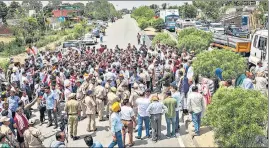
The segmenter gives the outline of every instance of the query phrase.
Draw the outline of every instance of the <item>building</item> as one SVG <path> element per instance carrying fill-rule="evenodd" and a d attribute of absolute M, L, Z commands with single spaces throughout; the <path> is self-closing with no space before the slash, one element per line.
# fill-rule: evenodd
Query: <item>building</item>
<path fill-rule="evenodd" d="M 58 9 L 52 11 L 53 15 L 53 17 L 57 18 L 62 17 L 70 17 L 68 16 L 70 13 L 77 12 L 78 8 L 79 7 L 64 5 L 60 5 L 62 6 L 58 6 Z"/>

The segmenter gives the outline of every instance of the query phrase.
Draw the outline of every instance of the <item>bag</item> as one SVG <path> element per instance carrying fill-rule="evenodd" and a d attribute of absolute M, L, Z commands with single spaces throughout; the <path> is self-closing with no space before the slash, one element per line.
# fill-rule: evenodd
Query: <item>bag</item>
<path fill-rule="evenodd" d="M 43 143 L 39 138 L 39 137 L 31 133 L 33 132 L 30 130 L 29 129 L 30 134 L 34 137 L 42 144 Z"/>

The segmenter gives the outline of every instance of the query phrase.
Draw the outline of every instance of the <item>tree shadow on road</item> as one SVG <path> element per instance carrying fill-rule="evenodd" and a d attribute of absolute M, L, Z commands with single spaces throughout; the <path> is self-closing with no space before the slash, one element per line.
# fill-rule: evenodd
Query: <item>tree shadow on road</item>
<path fill-rule="evenodd" d="M 136 147 L 137 146 L 144 145 L 148 144 L 148 141 L 146 140 L 136 140 L 134 142 Z"/>
<path fill-rule="evenodd" d="M 109 131 L 109 126 L 97 126 L 97 131 L 101 131 L 106 130 L 104 131 Z"/>

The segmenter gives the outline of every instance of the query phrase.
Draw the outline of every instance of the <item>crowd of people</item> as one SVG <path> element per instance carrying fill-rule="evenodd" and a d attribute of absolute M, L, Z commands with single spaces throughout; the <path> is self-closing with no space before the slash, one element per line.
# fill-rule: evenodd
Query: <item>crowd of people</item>
<path fill-rule="evenodd" d="M 222 75 L 223 70 L 218 67 L 215 71 L 216 77 L 212 78 L 195 76 L 191 62 L 196 58 L 194 52 L 187 52 L 185 49 L 180 53 L 174 48 L 159 44 L 155 48 L 142 45 L 138 48 L 130 44 L 124 49 L 117 46 L 113 49 L 110 49 L 103 45 L 99 48 L 91 47 L 85 47 L 81 50 L 73 50 L 72 48 L 65 50 L 40 52 L 33 55 L 29 54 L 24 63 L 12 62 L 7 74 L 0 70 L 1 84 L 1 131 L 0 138 L 2 147 L 44 147 L 43 142 L 44 138 L 39 129 L 34 126 L 38 122 L 30 117 L 33 111 L 32 106 L 37 103 L 38 109 L 40 116 L 39 123 L 44 124 L 46 115 L 48 122 L 47 127 L 54 126 L 55 130 L 59 128 L 62 130 L 56 133 L 56 141 L 49 146 L 54 147 L 66 147 L 65 140 L 69 138 L 76 140 L 80 138 L 77 132 L 78 122 L 87 118 L 88 122 L 87 129 L 88 132 L 97 132 L 96 117 L 100 122 L 109 119 L 109 127 L 112 133 L 112 143 L 107 147 L 114 147 L 116 144 L 119 147 L 131 146 L 135 145 L 133 137 L 133 134 L 137 132 L 136 139 L 150 138 L 155 142 L 162 140 L 161 133 L 161 124 L 162 116 L 164 113 L 167 126 L 166 138 L 174 138 L 180 130 L 180 122 L 185 122 L 186 128 L 191 121 L 194 127 L 192 136 L 200 136 L 201 117 L 207 106 L 211 102 L 211 98 L 215 91 L 220 87 L 228 87 L 232 89 L 235 86 L 240 86 L 246 89 L 254 89 L 253 83 L 256 83 L 255 88 L 266 94 L 267 81 L 265 77 L 265 69 L 261 65 L 256 68 L 254 73 L 247 72 L 234 80 L 223 80 Z M 63 130 L 61 125 L 58 121 L 63 122 L 63 119 L 59 120 L 61 112 L 66 113 L 70 127 L 68 133 Z M 92 136 L 86 136 L 84 139 L 88 147 L 102 147 L 102 143 L 93 140 Z M 145 137 L 142 137 L 143 123 L 146 133 Z M 126 142 L 126 133 L 128 136 L 128 142 Z M 183 121 L 185 115 L 187 120 Z"/>

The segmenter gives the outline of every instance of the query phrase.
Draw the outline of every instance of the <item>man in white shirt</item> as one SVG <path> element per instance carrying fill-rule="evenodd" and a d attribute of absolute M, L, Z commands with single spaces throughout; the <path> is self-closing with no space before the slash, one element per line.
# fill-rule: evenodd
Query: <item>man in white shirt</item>
<path fill-rule="evenodd" d="M 123 136 L 122 134 L 123 138 L 123 145 L 125 145 L 125 139 L 126 131 L 128 131 L 129 141 L 128 147 L 130 147 L 134 145 L 133 138 L 133 127 L 134 123 L 136 125 L 134 110 L 130 107 L 129 100 L 130 99 L 124 99 L 123 102 L 123 106 L 121 106 L 121 110 L 120 114 L 121 116 L 121 120 L 124 126 L 122 130 Z"/>
<path fill-rule="evenodd" d="M 149 97 L 150 95 L 150 91 L 148 90 L 146 90 L 145 96 L 142 98 L 138 98 L 136 101 L 136 103 L 138 107 L 138 136 L 136 136 L 136 139 L 141 139 L 142 133 L 142 127 L 143 122 L 145 123 L 146 133 L 146 137 L 149 138 L 150 138 L 150 131 L 149 133 L 150 126 L 149 128 L 150 120 L 149 113 L 146 111 L 149 105 L 150 105 L 150 101 Z"/>
<path fill-rule="evenodd" d="M 200 134 L 201 117 L 201 115 L 203 111 L 205 108 L 204 99 L 202 95 L 198 92 L 198 88 L 197 86 L 193 86 L 192 88 L 192 92 L 188 95 L 187 107 L 188 111 L 192 114 L 192 121 L 194 125 L 195 131 L 195 133 L 191 136 L 199 136 Z"/>

